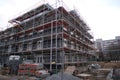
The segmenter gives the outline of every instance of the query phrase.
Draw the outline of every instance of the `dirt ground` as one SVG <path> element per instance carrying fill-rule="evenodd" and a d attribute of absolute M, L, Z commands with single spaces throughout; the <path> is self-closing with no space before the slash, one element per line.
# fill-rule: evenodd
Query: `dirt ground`
<path fill-rule="evenodd" d="M 113 68 L 114 66 L 118 66 L 116 67 L 120 68 L 120 62 L 100 62 L 97 64 L 99 64 L 104 68 Z"/>
<path fill-rule="evenodd" d="M 106 78 L 108 74 L 112 69 L 112 68 L 116 66 L 118 68 L 120 68 L 120 62 L 116 61 L 112 62 L 97 62 L 97 64 L 101 65 L 101 69 L 97 70 L 94 74 L 93 72 L 93 75 L 91 79 L 90 78 L 87 80 L 106 80 Z M 94 64 L 94 63 L 93 62 L 93 64 Z"/>

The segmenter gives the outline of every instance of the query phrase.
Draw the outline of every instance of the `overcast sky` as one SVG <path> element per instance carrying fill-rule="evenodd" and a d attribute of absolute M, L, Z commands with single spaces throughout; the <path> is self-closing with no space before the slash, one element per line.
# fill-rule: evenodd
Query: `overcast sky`
<path fill-rule="evenodd" d="M 105 40 L 108 39 L 114 39 L 116 35 L 117 36 L 120 36 L 120 0 L 63 0 L 64 3 L 71 9 L 72 9 L 76 8 L 80 13 L 80 14 L 86 22 L 88 25 L 90 27 L 95 39 L 101 38 Z M 33 7 L 33 5 L 38 4 L 36 5 L 41 4 L 40 0 L 0 0 L 0 29 L 5 29 L 7 25 L 8 20 L 10 20 L 14 17 L 18 15 L 19 15 L 19 13 L 23 12 Z M 49 1 L 52 3 L 54 3 L 55 2 L 51 2 L 52 0 L 47 0 Z"/>

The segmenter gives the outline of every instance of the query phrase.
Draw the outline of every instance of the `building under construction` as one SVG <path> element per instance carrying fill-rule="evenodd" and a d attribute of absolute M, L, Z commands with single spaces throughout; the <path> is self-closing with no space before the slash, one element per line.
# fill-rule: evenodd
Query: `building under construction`
<path fill-rule="evenodd" d="M 73 10 L 69 11 L 70 10 L 65 9 L 65 7 L 60 5 L 60 6 L 53 7 L 47 3 L 39 5 L 39 7 L 33 9 L 9 21 L 9 22 L 13 24 L 13 26 L 8 28 L 5 30 L 0 32 L 0 49 L 1 63 L 5 63 L 10 55 L 19 55 L 23 57 L 25 58 L 23 59 L 31 59 L 36 63 L 43 63 L 47 68 L 51 70 L 54 69 L 60 69 L 62 65 L 64 67 L 65 67 L 69 65 L 74 65 L 79 66 L 81 63 L 92 59 L 94 56 L 90 54 L 90 51 L 94 49 L 93 46 L 93 40 L 92 42 L 93 37 L 89 32 L 90 29 L 89 28 L 87 25 L 81 18 L 77 12 L 78 11 Z"/>

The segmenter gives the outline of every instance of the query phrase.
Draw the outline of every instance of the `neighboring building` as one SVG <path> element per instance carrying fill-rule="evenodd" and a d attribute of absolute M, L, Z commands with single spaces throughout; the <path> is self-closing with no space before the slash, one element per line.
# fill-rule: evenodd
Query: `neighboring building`
<path fill-rule="evenodd" d="M 87 61 L 93 57 L 93 55 L 89 53 L 89 51 L 94 50 L 93 43 L 93 41 L 90 41 L 94 38 L 93 37 L 88 31 L 90 30 L 86 24 L 79 16 L 75 10 L 68 11 L 62 6 L 60 6 L 56 8 L 53 7 L 48 4 L 43 4 L 36 8 L 29 11 L 24 14 L 9 21 L 10 23 L 14 24 L 13 26 L 5 30 L 0 32 L 0 54 L 2 61 L 2 63 L 4 63 L 10 55 L 19 55 L 25 58 L 26 59 L 32 59 L 36 62 L 34 63 L 43 63 L 48 69 L 49 67 L 51 71 L 53 69 L 57 69 L 61 68 L 62 64 L 63 66 L 72 65 L 78 65 L 83 62 Z"/>
<path fill-rule="evenodd" d="M 103 57 L 105 57 L 108 58 L 109 56 L 108 56 L 110 53 L 114 51 L 116 53 L 120 52 L 120 50 L 116 48 L 116 49 L 114 49 L 115 48 L 115 46 L 117 47 L 118 46 L 119 47 L 120 46 L 120 36 L 117 36 L 115 39 L 111 39 L 111 40 L 102 40 L 102 39 L 98 39 L 95 41 L 95 45 L 98 50 L 98 52 L 99 52 L 103 54 Z M 115 53 L 114 55 L 116 55 Z M 114 49 L 114 50 L 113 49 Z M 115 51 L 116 51 L 116 52 Z M 114 57 L 114 56 L 113 57 Z"/>

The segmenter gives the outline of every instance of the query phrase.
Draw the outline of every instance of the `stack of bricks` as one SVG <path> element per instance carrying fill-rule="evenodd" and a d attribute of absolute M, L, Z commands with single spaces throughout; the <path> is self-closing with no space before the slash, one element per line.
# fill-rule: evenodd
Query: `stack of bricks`
<path fill-rule="evenodd" d="M 18 74 L 21 75 L 31 75 L 29 76 L 33 75 L 34 76 L 36 71 L 42 68 L 39 64 L 20 64 L 19 67 Z"/>

